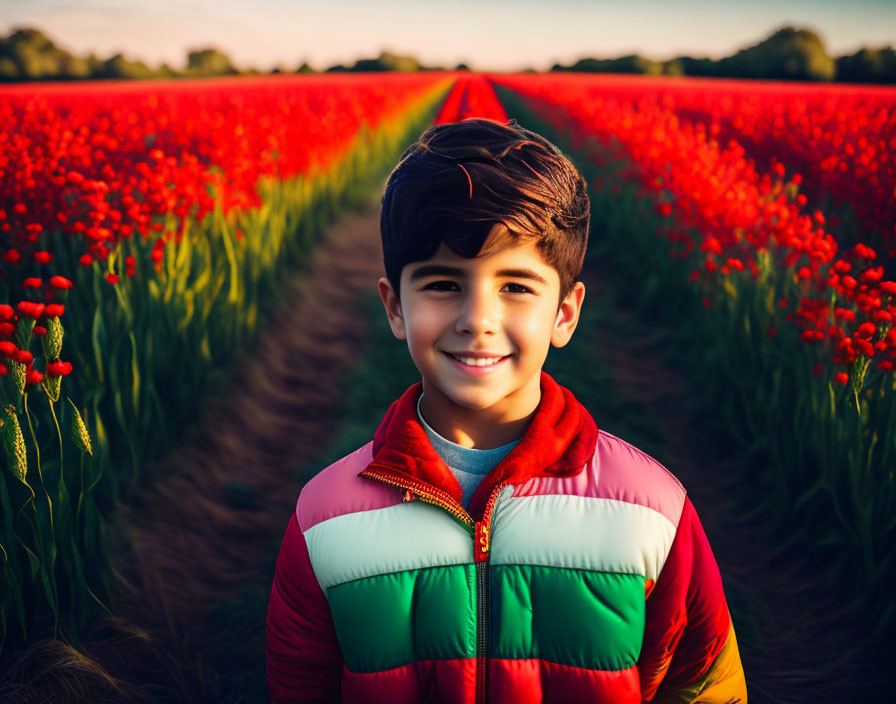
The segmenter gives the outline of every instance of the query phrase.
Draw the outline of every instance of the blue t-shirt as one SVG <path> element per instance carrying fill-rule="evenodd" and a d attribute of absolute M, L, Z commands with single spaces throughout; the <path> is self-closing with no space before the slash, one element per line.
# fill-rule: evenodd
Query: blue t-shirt
<path fill-rule="evenodd" d="M 486 450 L 463 447 L 444 438 L 429 426 L 423 418 L 420 410 L 423 394 L 421 394 L 417 407 L 418 417 L 422 426 L 425 430 L 433 447 L 456 477 L 463 490 L 462 506 L 467 509 L 470 500 L 480 482 L 518 443 L 520 439 L 511 442 L 496 448 Z"/>

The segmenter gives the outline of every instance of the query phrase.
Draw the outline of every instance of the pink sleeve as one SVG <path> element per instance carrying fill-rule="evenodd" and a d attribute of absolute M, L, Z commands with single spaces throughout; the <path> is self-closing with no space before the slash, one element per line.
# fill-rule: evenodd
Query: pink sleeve
<path fill-rule="evenodd" d="M 278 557 L 268 608 L 265 647 L 267 679 L 271 701 L 277 704 L 289 702 L 336 702 L 339 698 L 340 677 L 343 661 L 333 625 L 328 602 L 313 572 L 305 541 L 294 512 L 287 526 Z"/>
<path fill-rule="evenodd" d="M 638 662 L 643 700 L 656 702 L 747 702 L 745 681 L 731 619 L 723 591 L 720 573 L 702 526 L 690 500 L 687 496 L 670 552 L 654 588 L 647 597 L 644 641 Z"/>

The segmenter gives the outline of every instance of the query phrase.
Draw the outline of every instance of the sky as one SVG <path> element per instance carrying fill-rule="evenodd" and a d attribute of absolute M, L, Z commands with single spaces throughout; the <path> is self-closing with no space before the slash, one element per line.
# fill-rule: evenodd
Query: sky
<path fill-rule="evenodd" d="M 351 65 L 359 58 L 375 58 L 383 49 L 416 57 L 424 64 L 452 68 L 462 61 L 478 70 L 511 71 L 529 67 L 545 71 L 556 63 L 569 64 L 583 57 L 609 58 L 634 53 L 660 61 L 682 55 L 717 59 L 758 42 L 785 24 L 819 32 L 832 57 L 852 53 L 862 47 L 896 46 L 896 0 L 587 0 L 252 0 L 0 0 L 0 37 L 21 26 L 41 29 L 59 46 L 76 54 L 96 53 L 102 59 L 118 52 L 156 67 L 164 61 L 177 68 L 185 65 L 187 51 L 211 46 L 225 51 L 237 67 L 269 70 L 278 65 L 292 71 L 304 61 L 319 71 L 337 63 Z"/>

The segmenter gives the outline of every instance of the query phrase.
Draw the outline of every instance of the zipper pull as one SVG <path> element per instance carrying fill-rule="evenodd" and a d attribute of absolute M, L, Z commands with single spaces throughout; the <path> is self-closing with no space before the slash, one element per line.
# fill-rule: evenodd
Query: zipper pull
<path fill-rule="evenodd" d="M 489 547 L 489 530 L 484 521 L 477 524 L 478 542 L 479 549 L 483 556 L 484 557 L 488 553 Z"/>
<path fill-rule="evenodd" d="M 413 498 L 413 496 L 410 490 L 411 489 L 405 489 L 402 500 L 404 502 L 410 502 Z"/>

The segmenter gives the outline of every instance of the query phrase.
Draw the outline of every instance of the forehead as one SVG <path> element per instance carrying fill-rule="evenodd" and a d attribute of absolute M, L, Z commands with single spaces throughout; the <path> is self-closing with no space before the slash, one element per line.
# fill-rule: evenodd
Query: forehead
<path fill-rule="evenodd" d="M 416 280 L 448 268 L 457 270 L 457 275 L 469 276 L 482 275 L 497 276 L 501 275 L 512 276 L 530 272 L 544 280 L 544 285 L 559 285 L 559 273 L 545 261 L 534 240 L 527 240 L 520 243 L 509 244 L 489 254 L 472 258 L 461 257 L 442 241 L 434 254 L 430 259 L 410 263 L 404 268 L 403 276 L 411 280 Z"/>

